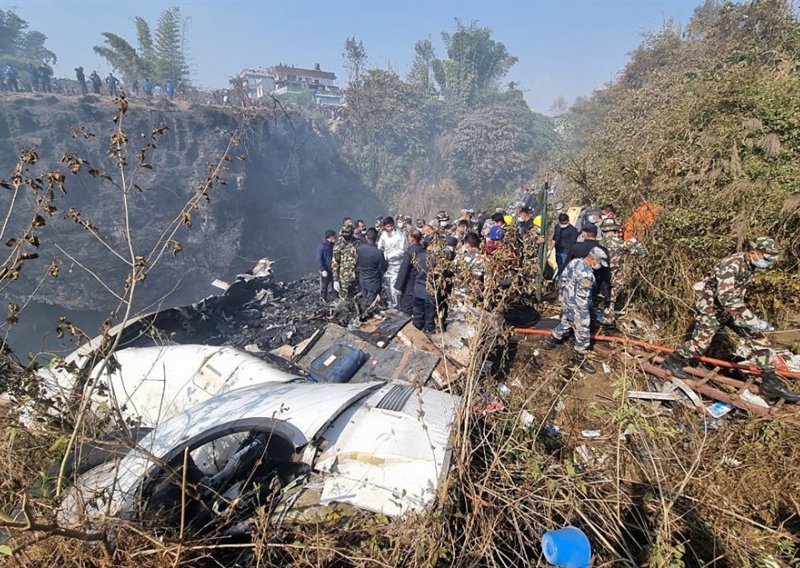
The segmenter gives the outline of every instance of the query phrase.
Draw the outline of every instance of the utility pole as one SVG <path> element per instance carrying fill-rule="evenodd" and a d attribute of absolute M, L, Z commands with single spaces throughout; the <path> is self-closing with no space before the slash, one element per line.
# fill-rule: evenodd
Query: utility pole
<path fill-rule="evenodd" d="M 544 274 L 547 264 L 547 254 L 548 250 L 546 236 L 549 230 L 548 221 L 548 195 L 550 183 L 549 174 L 547 174 L 545 180 L 543 188 L 540 195 L 539 204 L 541 227 L 541 235 L 545 237 L 545 242 L 539 245 L 538 256 L 538 261 L 539 269 L 537 273 L 536 291 L 537 302 L 542 302 L 543 290 Z"/>

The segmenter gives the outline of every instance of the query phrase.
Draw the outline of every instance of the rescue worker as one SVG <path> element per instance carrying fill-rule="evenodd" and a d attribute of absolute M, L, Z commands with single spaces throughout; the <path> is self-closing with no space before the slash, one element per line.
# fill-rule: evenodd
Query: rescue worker
<path fill-rule="evenodd" d="M 599 247 L 608 257 L 610 252 L 602 246 L 597 239 L 598 227 L 594 224 L 589 223 L 584 226 L 581 235 L 583 240 L 577 242 L 573 245 L 567 258 L 566 265 L 578 258 L 584 258 L 592 248 Z M 611 274 L 606 265 L 598 269 L 595 273 L 595 298 L 593 304 L 596 306 L 605 305 L 605 300 L 608 296 L 610 289 L 610 284 Z M 602 324 L 604 320 L 600 317 L 597 321 Z"/>
<path fill-rule="evenodd" d="M 19 92 L 18 77 L 18 72 L 12 65 L 6 64 L 3 68 L 3 78 L 6 90 L 14 92 Z"/>
<path fill-rule="evenodd" d="M 560 281 L 561 287 L 561 317 L 560 322 L 543 344 L 544 349 L 553 349 L 564 341 L 566 333 L 570 330 L 575 334 L 575 348 L 574 361 L 579 369 L 591 374 L 596 370 L 593 364 L 586 358 L 591 345 L 591 337 L 590 332 L 591 324 L 592 296 L 595 285 L 595 278 L 594 271 L 608 264 L 608 255 L 598 247 L 593 247 L 584 258 L 578 258 L 569 263 L 564 270 Z"/>
<path fill-rule="evenodd" d="M 690 339 L 665 358 L 662 366 L 679 379 L 691 378 L 683 369 L 689 366 L 693 357 L 705 353 L 721 326 L 725 325 L 733 329 L 740 337 L 737 353 L 754 361 L 761 371 L 760 391 L 769 399 L 783 398 L 790 402 L 800 401 L 800 394 L 789 391 L 775 372 L 777 356 L 764 334 L 771 328 L 770 324 L 758 318 L 748 307 L 745 301 L 752 279 L 754 270 L 769 268 L 780 258 L 780 249 L 776 241 L 768 237 L 760 237 L 748 243 L 748 251 L 733 254 L 722 260 L 696 288 L 701 292 L 695 306 L 695 319 Z"/>
<path fill-rule="evenodd" d="M 395 286 L 400 268 L 407 245 L 407 240 L 404 234 L 399 231 L 395 231 L 393 218 L 387 217 L 382 220 L 383 224 L 383 231 L 378 242 L 378 249 L 382 251 L 389 266 L 384 274 L 385 284 L 384 288 L 387 293 L 387 303 L 389 308 L 393 308 L 397 306 L 398 300 L 398 294 Z"/>
<path fill-rule="evenodd" d="M 88 93 L 83 67 L 75 67 L 76 78 L 80 85 L 82 94 L 83 95 L 89 94 Z"/>
<path fill-rule="evenodd" d="M 110 96 L 114 97 L 117 93 L 117 88 L 119 84 L 119 80 L 114 76 L 111 71 L 105 80 L 108 90 Z"/>
<path fill-rule="evenodd" d="M 48 93 L 52 92 L 51 83 L 51 78 L 53 74 L 53 71 L 48 64 L 42 63 L 38 68 L 42 91 Z"/>
<path fill-rule="evenodd" d="M 462 219 L 458 221 L 452 234 L 452 236 L 456 238 L 459 244 L 459 246 L 463 244 L 466 237 L 469 231 L 469 220 Z"/>
<path fill-rule="evenodd" d="M 353 225 L 344 225 L 340 231 L 340 238 L 335 244 L 333 248 L 332 268 L 333 270 L 333 285 L 334 289 L 342 299 L 349 300 L 354 298 L 358 291 L 358 284 L 356 264 L 357 264 L 357 248 L 358 244 L 353 237 L 354 230 Z"/>
<path fill-rule="evenodd" d="M 415 263 L 416 256 L 423 248 L 421 244 L 422 234 L 419 229 L 414 228 L 409 232 L 408 237 L 409 245 L 404 254 L 403 259 L 399 268 L 395 286 L 399 296 L 398 306 L 399 310 L 409 316 L 413 314 L 414 286 L 417 273 Z"/>
<path fill-rule="evenodd" d="M 615 217 L 608 217 L 600 223 L 600 230 L 604 236 L 599 241 L 609 254 L 610 288 L 606 301 L 603 319 L 606 325 L 613 325 L 616 313 L 621 307 L 617 305 L 617 300 L 621 291 L 624 287 L 625 282 L 623 270 L 626 256 L 645 256 L 647 252 L 643 245 L 635 239 L 624 240 L 622 236 L 623 226 Z"/>
<path fill-rule="evenodd" d="M 357 240 L 361 243 L 365 242 L 366 238 L 365 236 L 366 234 L 367 228 L 365 223 L 362 219 L 358 219 L 355 224 L 355 230 L 354 235 Z"/>
<path fill-rule="evenodd" d="M 469 295 L 471 292 L 479 302 L 482 297 L 482 292 L 485 269 L 484 264 L 484 256 L 480 248 L 480 238 L 478 234 L 474 232 L 468 232 L 464 239 L 464 246 L 456 260 L 456 265 L 457 271 L 460 277 L 456 284 L 456 288 L 457 292 L 463 295 Z"/>
<path fill-rule="evenodd" d="M 576 220 L 575 226 L 579 233 L 583 232 L 587 225 L 596 225 L 601 221 L 602 213 L 600 209 L 591 207 L 591 201 L 588 199 L 582 199 L 581 209 Z"/>
<path fill-rule="evenodd" d="M 379 296 L 381 292 L 383 278 L 388 266 L 385 256 L 376 246 L 377 232 L 373 227 L 366 231 L 365 238 L 365 242 L 358 247 L 357 266 L 359 284 L 361 292 L 368 304 L 372 304 Z"/>
<path fill-rule="evenodd" d="M 451 228 L 449 215 L 445 210 L 440 210 L 436 216 L 436 224 L 437 234 L 444 239 L 448 236 Z"/>
<path fill-rule="evenodd" d="M 500 245 L 500 241 L 504 239 L 505 235 L 505 224 L 502 213 L 494 213 L 490 220 L 492 224 L 486 234 L 486 240 L 484 244 L 484 249 L 486 253 L 491 255 Z"/>
<path fill-rule="evenodd" d="M 336 233 L 332 230 L 328 230 L 325 234 L 323 242 L 317 247 L 316 255 L 320 280 L 320 296 L 323 301 L 327 302 L 329 298 L 329 291 L 332 286 L 333 280 L 333 271 L 332 264 L 334 244 L 336 240 Z"/>
<path fill-rule="evenodd" d="M 39 91 L 39 72 L 37 68 L 33 66 L 33 64 L 29 62 L 26 67 L 26 71 L 28 75 L 32 93 Z"/>
<path fill-rule="evenodd" d="M 407 238 L 408 233 L 412 227 L 406 224 L 405 216 L 401 215 L 398 215 L 395 217 L 396 221 L 396 230 L 401 233 L 402 233 L 405 238 Z"/>
<path fill-rule="evenodd" d="M 524 240 L 527 234 L 531 232 L 534 228 L 534 224 L 531 211 L 528 207 L 522 207 L 519 209 L 516 226 L 518 235 L 521 240 Z"/>
<path fill-rule="evenodd" d="M 554 230 L 553 237 L 550 243 L 550 249 L 555 249 L 556 259 L 558 269 L 555 278 L 557 279 L 561 274 L 565 266 L 572 247 L 577 242 L 578 236 L 578 231 L 574 226 L 570 224 L 569 216 L 565 213 L 561 213 L 558 219 L 558 223 Z"/>
<path fill-rule="evenodd" d="M 100 77 L 94 69 L 92 73 L 89 77 L 90 83 L 91 81 L 92 89 L 94 94 L 100 94 L 101 91 L 102 81 Z"/>
<path fill-rule="evenodd" d="M 442 246 L 435 243 L 428 248 L 428 254 L 433 255 L 434 261 L 432 270 L 429 274 L 429 278 L 433 278 L 434 298 L 434 303 L 436 311 L 436 327 L 442 331 L 446 330 L 446 324 L 449 312 L 449 298 L 453 291 L 454 265 L 458 240 L 454 237 L 448 236 Z"/>
<path fill-rule="evenodd" d="M 416 253 L 414 261 L 417 273 L 414 283 L 413 317 L 412 322 L 415 328 L 430 333 L 436 332 L 435 323 L 436 309 L 433 296 L 428 289 L 428 276 L 434 264 L 434 260 L 427 250 L 433 241 L 433 236 L 424 236 L 421 242 L 423 249 Z"/>

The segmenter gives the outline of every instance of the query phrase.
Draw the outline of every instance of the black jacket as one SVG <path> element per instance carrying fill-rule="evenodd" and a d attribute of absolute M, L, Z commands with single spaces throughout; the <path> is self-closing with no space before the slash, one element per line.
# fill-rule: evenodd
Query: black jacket
<path fill-rule="evenodd" d="M 594 247 L 599 248 L 605 252 L 608 258 L 610 258 L 609 251 L 596 240 L 586 240 L 581 242 L 576 242 L 571 249 L 564 265 L 565 267 L 573 260 L 577 258 L 585 258 Z M 608 298 L 610 291 L 611 274 L 608 267 L 601 267 L 595 271 L 595 293 Z"/>
<path fill-rule="evenodd" d="M 357 252 L 357 261 L 356 265 L 358 274 L 359 282 L 362 292 L 366 295 L 375 295 L 381 292 L 383 274 L 388 269 L 388 264 L 382 251 L 378 249 L 375 244 L 368 242 L 359 246 Z"/>
<path fill-rule="evenodd" d="M 555 242 L 555 250 L 557 254 L 567 253 L 569 256 L 570 250 L 577 241 L 579 234 L 576 228 L 571 224 L 566 227 L 562 227 L 558 223 L 554 230 L 553 239 Z"/>
<path fill-rule="evenodd" d="M 419 252 L 425 250 L 421 244 L 417 243 L 412 243 L 406 251 L 399 268 L 397 279 L 394 288 L 403 293 L 410 284 L 413 288 L 417 273 L 414 259 Z"/>
<path fill-rule="evenodd" d="M 414 297 L 419 299 L 430 300 L 434 299 L 427 289 L 428 272 L 435 266 L 435 260 L 433 255 L 429 255 L 428 250 L 424 249 L 417 253 L 416 258 L 416 266 L 417 274 L 414 283 Z"/>
<path fill-rule="evenodd" d="M 329 276 L 333 274 L 332 268 L 333 244 L 325 240 L 318 246 L 316 255 L 318 268 L 319 271 L 328 271 Z"/>

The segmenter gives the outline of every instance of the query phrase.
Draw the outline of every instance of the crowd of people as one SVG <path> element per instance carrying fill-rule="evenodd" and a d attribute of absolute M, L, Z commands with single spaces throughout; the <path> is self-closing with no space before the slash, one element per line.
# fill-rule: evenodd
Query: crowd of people
<path fill-rule="evenodd" d="M 625 259 L 648 255 L 634 232 L 628 236 L 615 207 L 609 203 L 596 208 L 586 201 L 572 218 L 559 209 L 554 228 L 544 233 L 542 219 L 535 207 L 519 201 L 512 210 L 498 209 L 491 214 L 463 208 L 455 221 L 443 210 L 430 222 L 403 215 L 377 218 L 370 228 L 363 219 L 344 218 L 340 231 L 327 230 L 317 252 L 321 300 L 327 302 L 337 297 L 347 300 L 357 299 L 371 307 L 395 308 L 411 316 L 414 327 L 429 333 L 446 330 L 449 300 L 455 295 L 487 307 L 493 292 L 513 287 L 514 282 L 531 280 L 534 273 L 557 288 L 560 296 L 560 321 L 542 347 L 553 350 L 570 336 L 574 337 L 574 364 L 582 371 L 593 374 L 596 370 L 589 356 L 592 344 L 591 333 L 596 327 L 615 328 L 616 318 L 624 313 Z M 771 267 L 781 254 L 778 244 L 767 236 L 750 241 L 747 251 L 725 258 L 706 279 L 695 310 L 695 323 L 690 339 L 664 361 L 664 368 L 680 379 L 688 377 L 684 369 L 708 349 L 715 334 L 726 324 L 742 337 L 737 354 L 754 362 L 761 368 L 763 393 L 769 397 L 781 397 L 789 401 L 800 401 L 800 394 L 789 392 L 774 371 L 779 358 L 764 334 L 770 325 L 754 316 L 744 302 L 754 270 Z M 541 262 L 553 255 L 555 263 Z"/>
<path fill-rule="evenodd" d="M 445 328 L 448 300 L 453 293 L 484 300 L 492 287 L 508 288 L 514 279 L 531 272 L 522 269 L 538 266 L 537 270 L 544 269 L 544 278 L 554 282 L 559 281 L 565 267 L 574 259 L 585 259 L 596 246 L 604 253 L 606 271 L 599 278 L 593 297 L 602 325 L 613 325 L 615 309 L 623 283 L 622 266 L 626 254 L 641 254 L 644 250 L 635 239 L 623 240 L 615 209 L 609 205 L 596 210 L 584 207 L 573 226 L 565 213 L 561 213 L 550 240 L 543 235 L 541 218 L 535 209 L 520 201 L 510 210 L 499 208 L 492 213 L 463 209 L 457 219 L 452 220 L 446 211 L 440 211 L 431 222 L 403 215 L 377 218 L 373 227 L 367 227 L 365 220 L 345 218 L 339 233 L 328 229 L 317 251 L 317 262 L 320 275 L 320 295 L 324 302 L 335 296 L 350 300 L 358 296 L 371 305 L 396 308 L 412 316 L 415 326 L 427 332 Z M 555 266 L 539 266 L 542 252 L 555 255 Z"/>
<path fill-rule="evenodd" d="M 128 96 L 137 96 L 141 95 L 147 98 L 154 98 L 159 99 L 163 97 L 172 100 L 177 92 L 185 93 L 185 86 L 183 81 L 178 81 L 177 85 L 171 81 L 166 81 L 163 86 L 160 82 L 153 83 L 147 76 L 140 82 L 136 79 L 131 81 L 126 90 Z M 116 96 L 121 84 L 120 80 L 111 73 L 103 80 L 96 71 L 92 71 L 87 81 L 83 67 L 76 67 L 75 74 L 82 95 L 87 95 L 90 87 L 93 94 L 107 94 L 111 96 Z M 105 83 L 105 91 L 103 87 Z"/>
<path fill-rule="evenodd" d="M 27 77 L 27 83 L 20 84 L 20 72 L 12 64 L 5 64 L 2 69 L 2 73 L 0 77 L 0 87 L 3 91 L 16 92 L 25 91 L 50 93 L 52 90 L 51 79 L 53 75 L 53 69 L 45 63 L 36 66 L 29 62 L 25 67 L 23 77 Z"/>

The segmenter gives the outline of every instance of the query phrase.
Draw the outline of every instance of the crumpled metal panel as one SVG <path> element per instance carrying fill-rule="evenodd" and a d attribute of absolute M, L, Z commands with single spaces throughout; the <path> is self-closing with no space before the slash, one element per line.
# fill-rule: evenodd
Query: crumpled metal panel
<path fill-rule="evenodd" d="M 320 455 L 315 464 L 315 470 L 326 473 L 320 504 L 340 502 L 391 516 L 401 515 L 407 511 L 423 509 L 432 504 L 449 466 L 450 447 L 449 443 L 459 399 L 451 394 L 427 388 L 412 388 L 413 392 L 400 409 L 390 410 L 378 407 L 379 403 L 391 392 L 398 393 L 396 384 L 388 384 L 360 404 L 351 407 L 337 418 L 322 436 L 331 443 Z"/>

